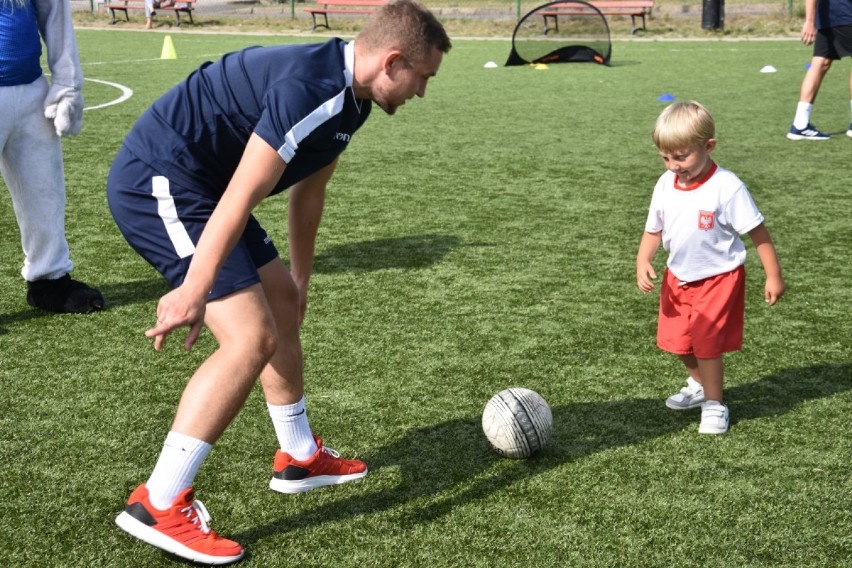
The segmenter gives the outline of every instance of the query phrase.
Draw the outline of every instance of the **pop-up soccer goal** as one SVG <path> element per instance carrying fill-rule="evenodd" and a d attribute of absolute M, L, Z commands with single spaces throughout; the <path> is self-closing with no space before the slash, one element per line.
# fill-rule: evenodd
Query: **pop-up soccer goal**
<path fill-rule="evenodd" d="M 605 16 L 594 6 L 582 0 L 558 0 L 534 8 L 520 19 L 515 28 L 512 40 L 512 50 L 505 66 L 545 63 L 574 62 L 591 62 L 608 65 L 611 54 L 610 32 Z"/>

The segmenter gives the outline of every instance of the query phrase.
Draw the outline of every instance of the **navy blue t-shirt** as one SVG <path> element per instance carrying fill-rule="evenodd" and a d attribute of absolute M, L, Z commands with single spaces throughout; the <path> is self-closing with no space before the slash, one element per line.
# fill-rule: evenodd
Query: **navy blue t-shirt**
<path fill-rule="evenodd" d="M 817 7 L 816 22 L 817 29 L 825 29 L 848 25 L 852 25 L 852 1 L 848 0 L 819 0 Z"/>
<path fill-rule="evenodd" d="M 320 44 L 255 47 L 224 55 L 219 61 L 205 64 L 155 102 L 139 119 L 124 142 L 134 154 L 160 174 L 188 189 L 216 198 L 221 196 L 234 173 L 251 134 L 255 133 L 276 149 L 288 166 L 272 193 L 278 193 L 328 165 L 345 149 L 354 133 L 370 115 L 371 101 L 356 99 L 352 87 L 352 72 L 354 68 L 354 46 L 336 38 Z"/>

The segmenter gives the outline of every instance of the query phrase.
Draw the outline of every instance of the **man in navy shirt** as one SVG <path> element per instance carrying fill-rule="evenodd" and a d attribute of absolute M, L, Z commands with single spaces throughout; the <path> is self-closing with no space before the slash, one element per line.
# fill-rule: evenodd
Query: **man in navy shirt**
<path fill-rule="evenodd" d="M 323 209 L 325 188 L 345 147 L 370 114 L 373 102 L 390 115 L 413 96 L 423 97 L 429 79 L 434 76 L 451 44 L 443 27 L 426 8 L 412 0 L 396 0 L 377 11 L 350 44 L 336 38 L 321 44 L 250 48 L 204 65 L 154 103 L 137 121 L 114 161 L 107 183 L 109 205 L 119 228 L 131 246 L 165 277 L 173 289 L 159 300 L 156 325 L 146 332 L 158 351 L 171 331 L 188 325 L 185 349 L 191 348 L 204 324 L 211 330 L 220 347 L 195 372 L 184 391 L 159 458 L 148 481 L 135 489 L 116 521 L 127 532 L 146 542 L 196 562 L 220 564 L 236 561 L 244 555 L 240 545 L 209 530 L 206 509 L 194 497 L 192 482 L 204 458 L 244 403 L 256 379 L 260 380 L 280 447 L 275 456 L 270 489 L 294 494 L 363 477 L 368 469 L 362 461 L 343 459 L 311 432 L 305 409 L 299 329 L 305 313 L 317 231 Z M 273 244 L 251 213 L 260 200 L 280 192 L 289 188 L 288 230 L 290 269 L 286 267 Z"/>
<path fill-rule="evenodd" d="M 805 0 L 805 19 L 801 35 L 803 43 L 808 45 L 813 44 L 813 58 L 802 82 L 796 113 L 787 138 L 793 140 L 828 140 L 830 135 L 820 131 L 810 123 L 813 104 L 826 74 L 834 61 L 852 55 L 852 0 Z M 850 76 L 850 110 L 852 114 L 852 76 Z M 847 131 L 847 136 L 852 137 L 852 121 Z"/>

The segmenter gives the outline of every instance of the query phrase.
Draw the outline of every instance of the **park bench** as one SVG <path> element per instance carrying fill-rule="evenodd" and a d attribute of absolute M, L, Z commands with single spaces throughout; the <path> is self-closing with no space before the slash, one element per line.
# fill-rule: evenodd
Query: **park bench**
<path fill-rule="evenodd" d="M 313 22 L 312 32 L 319 27 L 324 27 L 329 30 L 328 17 L 329 14 L 343 14 L 368 15 L 374 12 L 378 8 L 385 4 L 388 0 L 317 0 L 316 5 L 305 9 L 311 15 Z M 318 24 L 317 16 L 322 16 L 323 21 Z"/>
<path fill-rule="evenodd" d="M 631 17 L 631 34 L 635 34 L 638 29 L 637 25 L 637 18 L 641 18 L 641 29 L 646 30 L 646 16 L 651 14 L 654 4 L 654 0 L 590 0 L 589 3 L 605 16 L 624 15 Z M 566 3 L 564 4 L 554 4 L 539 12 L 542 16 L 544 21 L 544 34 L 553 31 L 558 32 L 558 16 L 584 15 L 592 12 L 578 3 Z"/>
<path fill-rule="evenodd" d="M 133 10 L 145 11 L 145 0 L 109 0 L 102 6 L 109 10 L 112 18 L 110 22 L 111 26 L 116 23 L 116 11 L 124 12 L 125 20 L 129 22 L 128 11 Z M 179 27 L 181 23 L 180 16 L 181 13 L 188 15 L 190 23 L 194 23 L 192 17 L 192 12 L 194 8 L 195 0 L 180 0 L 171 5 L 154 8 L 154 12 L 174 12 L 175 16 L 175 25 Z"/>

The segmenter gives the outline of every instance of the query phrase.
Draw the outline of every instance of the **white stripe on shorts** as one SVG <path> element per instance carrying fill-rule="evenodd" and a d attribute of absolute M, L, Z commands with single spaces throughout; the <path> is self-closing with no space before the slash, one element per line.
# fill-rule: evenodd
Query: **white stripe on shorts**
<path fill-rule="evenodd" d="M 177 213 L 173 197 L 170 193 L 169 180 L 163 176 L 153 176 L 152 181 L 152 194 L 158 201 L 158 213 L 162 220 L 175 250 L 181 259 L 194 255 L 195 247 Z"/>

